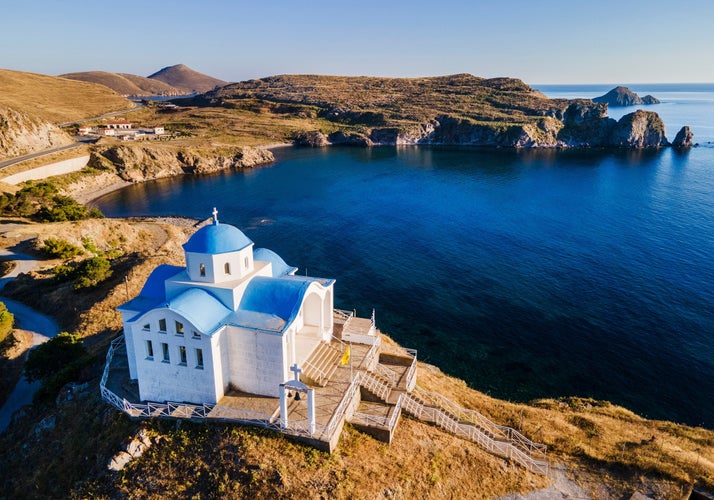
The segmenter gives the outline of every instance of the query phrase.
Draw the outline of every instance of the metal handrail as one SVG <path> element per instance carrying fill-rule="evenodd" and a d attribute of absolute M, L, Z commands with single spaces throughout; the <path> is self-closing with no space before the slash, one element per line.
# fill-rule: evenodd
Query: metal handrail
<path fill-rule="evenodd" d="M 512 441 L 499 441 L 490 436 L 479 426 L 459 422 L 445 411 L 439 408 L 427 407 L 418 401 L 415 396 L 403 393 L 405 410 L 421 419 L 428 419 L 432 421 L 438 426 L 454 434 L 468 439 L 480 445 L 491 452 L 514 460 L 521 465 L 531 471 L 547 475 L 549 466 L 546 460 L 536 460 Z"/>
<path fill-rule="evenodd" d="M 377 362 L 375 372 L 380 375 L 386 378 L 394 388 L 397 384 L 397 374 L 392 370 L 386 367 L 380 363 Z"/>

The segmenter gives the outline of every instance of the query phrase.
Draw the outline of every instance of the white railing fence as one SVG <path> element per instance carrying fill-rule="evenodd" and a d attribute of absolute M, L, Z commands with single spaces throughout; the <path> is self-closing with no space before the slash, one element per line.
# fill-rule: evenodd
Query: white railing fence
<path fill-rule="evenodd" d="M 439 394 L 418 389 L 414 394 L 403 394 L 404 401 L 403 406 L 406 411 L 421 420 L 432 422 L 439 427 L 451 433 L 477 443 L 488 451 L 515 461 L 532 472 L 547 475 L 549 466 L 546 460 L 546 449 L 545 445 L 534 443 L 513 429 L 511 434 L 503 430 L 509 428 L 495 424 L 479 413 L 472 410 L 463 409 Z M 467 417 L 462 422 L 461 417 Z"/>

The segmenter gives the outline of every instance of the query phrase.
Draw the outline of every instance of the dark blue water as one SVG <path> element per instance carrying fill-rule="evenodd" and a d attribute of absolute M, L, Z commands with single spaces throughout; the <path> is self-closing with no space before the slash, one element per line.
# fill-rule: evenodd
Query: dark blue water
<path fill-rule="evenodd" d="M 376 308 L 378 326 L 404 345 L 419 349 L 419 357 L 495 396 L 516 400 L 569 395 L 590 396 L 623 404 L 643 415 L 714 427 L 714 148 L 702 147 L 687 152 L 564 151 L 497 151 L 406 147 L 362 149 L 281 150 L 274 166 L 236 173 L 188 179 L 165 180 L 133 186 L 100 199 L 96 204 L 110 216 L 178 214 L 205 219 L 217 205 L 220 219 L 238 226 L 258 245 L 276 250 L 287 262 L 312 275 L 336 278 L 336 307 L 355 309 L 364 317 Z"/>

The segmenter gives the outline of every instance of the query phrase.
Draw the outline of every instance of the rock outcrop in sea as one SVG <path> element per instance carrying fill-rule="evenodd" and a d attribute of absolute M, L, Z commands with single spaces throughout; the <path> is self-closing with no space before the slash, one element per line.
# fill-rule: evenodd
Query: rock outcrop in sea
<path fill-rule="evenodd" d="M 638 105 L 643 105 L 660 104 L 659 100 L 651 95 L 648 95 L 641 97 L 637 94 L 626 87 L 622 86 L 618 86 L 601 96 L 591 99 L 595 102 L 600 103 L 605 103 L 613 107 L 622 107 Z"/>
<path fill-rule="evenodd" d="M 663 122 L 657 113 L 642 110 L 638 110 L 633 113 L 628 114 L 622 117 L 614 127 L 610 137 L 610 145 L 621 147 L 638 148 L 661 147 L 670 145 L 665 135 L 665 127 Z"/>
<path fill-rule="evenodd" d="M 675 148 L 689 148 L 694 146 L 694 135 L 689 126 L 683 126 L 676 135 L 674 140 L 671 145 Z"/>

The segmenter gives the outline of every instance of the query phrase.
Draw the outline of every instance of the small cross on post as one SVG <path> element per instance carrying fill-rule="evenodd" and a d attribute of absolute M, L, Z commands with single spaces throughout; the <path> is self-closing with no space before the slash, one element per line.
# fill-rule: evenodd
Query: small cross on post
<path fill-rule="evenodd" d="M 294 372 L 294 380 L 299 382 L 300 380 L 299 375 L 302 371 L 298 366 L 297 364 L 293 364 L 290 368 L 290 370 Z"/>
<path fill-rule="evenodd" d="M 218 212 L 216 207 L 214 207 L 212 213 L 213 218 L 213 222 L 214 224 L 218 224 Z"/>

